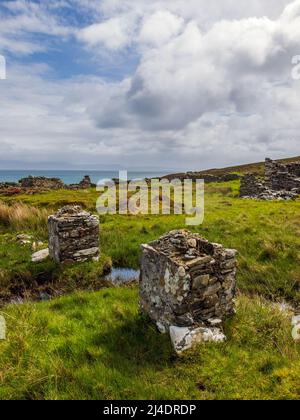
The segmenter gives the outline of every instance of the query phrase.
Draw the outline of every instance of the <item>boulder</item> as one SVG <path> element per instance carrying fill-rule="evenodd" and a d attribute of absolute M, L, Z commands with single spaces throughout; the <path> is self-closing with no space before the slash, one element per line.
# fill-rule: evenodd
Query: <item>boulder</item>
<path fill-rule="evenodd" d="M 32 262 L 37 263 L 41 262 L 48 258 L 49 256 L 49 249 L 47 248 L 33 254 L 31 260 L 32 258 Z"/>

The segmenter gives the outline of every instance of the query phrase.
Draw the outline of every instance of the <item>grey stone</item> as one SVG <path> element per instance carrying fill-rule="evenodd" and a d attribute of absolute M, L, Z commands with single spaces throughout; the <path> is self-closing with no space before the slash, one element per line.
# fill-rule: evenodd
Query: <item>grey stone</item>
<path fill-rule="evenodd" d="M 175 352 L 180 355 L 187 350 L 192 349 L 195 345 L 210 342 L 221 343 L 226 341 L 226 337 L 223 333 L 220 328 L 192 328 L 186 327 L 170 326 L 170 336 Z"/>
<path fill-rule="evenodd" d="M 33 254 L 31 258 L 33 263 L 38 263 L 43 261 L 49 257 L 49 249 L 47 248 Z"/>

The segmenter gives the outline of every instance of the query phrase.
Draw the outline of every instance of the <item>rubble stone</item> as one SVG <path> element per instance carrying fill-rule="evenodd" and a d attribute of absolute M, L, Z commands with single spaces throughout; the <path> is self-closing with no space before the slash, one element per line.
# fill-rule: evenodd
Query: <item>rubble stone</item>
<path fill-rule="evenodd" d="M 292 163 L 284 165 L 267 158 L 265 162 L 265 179 L 259 178 L 257 174 L 247 174 L 241 179 L 240 196 L 244 198 L 254 198 L 264 200 L 288 200 L 297 198 L 300 194 L 300 162 Z"/>
<path fill-rule="evenodd" d="M 90 260 L 99 260 L 99 218 L 85 211 L 79 206 L 74 205 L 62 208 L 57 214 L 50 216 L 48 221 L 49 235 L 49 252 L 52 259 L 57 262 L 80 262 Z"/>

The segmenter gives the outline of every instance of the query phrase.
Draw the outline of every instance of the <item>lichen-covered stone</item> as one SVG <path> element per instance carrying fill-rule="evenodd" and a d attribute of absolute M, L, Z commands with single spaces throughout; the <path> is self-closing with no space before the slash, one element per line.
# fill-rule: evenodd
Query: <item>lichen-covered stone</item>
<path fill-rule="evenodd" d="M 187 350 L 192 348 L 194 345 L 209 342 L 216 342 L 218 343 L 226 341 L 226 337 L 220 328 L 190 328 L 174 326 L 170 326 L 170 335 L 171 341 L 176 352 L 180 354 Z"/>
<path fill-rule="evenodd" d="M 222 245 L 210 243 L 199 235 L 190 232 L 186 230 L 173 231 L 148 245 L 142 245 L 141 273 L 140 278 L 140 294 L 141 308 L 158 326 L 160 331 L 168 332 L 171 326 L 194 328 L 212 328 L 212 320 L 221 320 L 221 325 L 225 318 L 235 313 L 236 275 L 236 260 L 237 250 L 225 249 Z"/>
<path fill-rule="evenodd" d="M 49 236 L 49 249 L 50 257 L 57 262 L 78 262 L 90 260 L 99 260 L 99 218 L 87 212 L 83 211 L 81 207 L 73 205 L 75 206 L 67 206 L 61 209 L 57 214 L 50 216 L 48 220 Z"/>

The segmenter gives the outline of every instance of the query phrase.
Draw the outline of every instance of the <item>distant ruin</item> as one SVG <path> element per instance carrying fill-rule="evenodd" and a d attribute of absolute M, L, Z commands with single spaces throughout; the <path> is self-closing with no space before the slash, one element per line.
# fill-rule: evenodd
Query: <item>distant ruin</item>
<path fill-rule="evenodd" d="M 42 188 L 55 190 L 56 189 L 61 189 L 64 187 L 64 183 L 58 178 L 54 178 L 38 177 L 29 176 L 29 177 L 21 179 L 19 182 L 21 188 L 42 189 Z"/>
<path fill-rule="evenodd" d="M 15 195 L 24 193 L 29 194 L 35 194 L 41 192 L 52 190 L 74 190 L 89 189 L 97 186 L 92 183 L 90 176 L 86 175 L 78 184 L 73 184 L 69 185 L 65 184 L 61 179 L 57 178 L 53 178 L 28 176 L 28 177 L 22 179 L 18 182 L 6 182 L 0 183 L 0 192 L 6 195 Z"/>
<path fill-rule="evenodd" d="M 300 194 L 300 162 L 285 164 L 279 163 L 268 158 L 265 160 L 265 176 L 260 178 L 258 174 L 246 174 L 241 180 L 240 197 L 245 198 L 255 198 L 263 200 L 288 200 L 297 198 Z"/>
<path fill-rule="evenodd" d="M 49 252 L 50 258 L 59 263 L 66 262 L 82 262 L 90 260 L 94 261 L 98 261 L 99 257 L 99 218 L 85 211 L 80 206 L 72 205 L 64 207 L 54 215 L 50 216 L 48 220 L 49 240 Z"/>
<path fill-rule="evenodd" d="M 176 351 L 180 352 L 192 346 L 194 342 L 215 341 L 224 341 L 223 324 L 224 320 L 235 313 L 236 275 L 236 260 L 237 250 L 225 249 L 222 245 L 209 242 L 197 234 L 193 234 L 186 230 L 173 231 L 148 245 L 142 245 L 142 251 L 140 285 L 140 294 L 141 308 L 156 324 L 161 333 L 169 332 Z"/>

